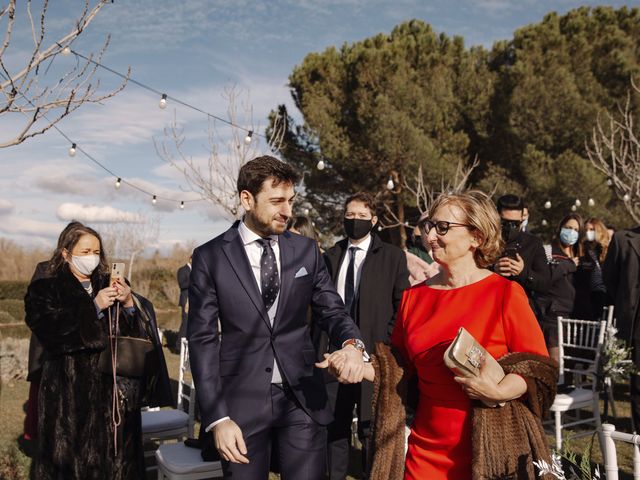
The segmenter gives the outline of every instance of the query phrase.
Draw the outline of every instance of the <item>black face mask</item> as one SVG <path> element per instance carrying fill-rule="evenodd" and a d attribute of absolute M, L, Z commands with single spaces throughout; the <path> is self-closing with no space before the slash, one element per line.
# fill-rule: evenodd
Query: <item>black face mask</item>
<path fill-rule="evenodd" d="M 371 220 L 353 219 L 344 218 L 343 224 L 345 232 L 348 237 L 353 240 L 358 240 L 365 237 L 372 229 L 373 225 Z"/>
<path fill-rule="evenodd" d="M 514 220 L 510 220 L 502 219 L 501 221 L 502 229 L 501 229 L 503 240 L 508 243 L 515 241 L 519 234 L 520 230 L 521 221 Z"/>

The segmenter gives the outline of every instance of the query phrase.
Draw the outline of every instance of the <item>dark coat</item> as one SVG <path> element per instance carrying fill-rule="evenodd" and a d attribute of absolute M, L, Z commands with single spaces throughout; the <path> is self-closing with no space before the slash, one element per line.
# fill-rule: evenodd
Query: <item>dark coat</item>
<path fill-rule="evenodd" d="M 358 288 L 356 293 L 355 320 L 360 329 L 366 347 L 370 349 L 378 342 L 388 343 L 395 324 L 396 316 L 402 297 L 403 291 L 410 286 L 405 253 L 398 247 L 384 242 L 376 235 L 372 235 L 372 240 L 362 266 Z M 348 239 L 342 239 L 325 253 L 325 261 L 334 284 L 336 284 L 340 268 L 348 247 Z M 360 410 L 360 420 L 369 420 L 371 413 L 372 383 L 364 382 L 361 386 Z M 317 352 L 322 355 L 326 340 L 321 340 Z M 329 349 L 334 350 L 341 347 L 333 344 Z"/>
<path fill-rule="evenodd" d="M 191 268 L 186 264 L 177 269 L 177 281 L 180 289 L 179 300 L 178 305 L 184 309 L 188 299 L 188 293 L 190 278 Z"/>
<path fill-rule="evenodd" d="M 551 284 L 551 275 L 547 259 L 542 241 L 537 237 L 526 232 L 520 232 L 516 239 L 506 244 L 505 248 L 515 248 L 524 261 L 524 267 L 521 273 L 515 277 L 504 277 L 517 282 L 524 288 L 529 300 L 530 305 L 539 320 L 540 320 L 546 307 L 540 304 L 545 302 L 540 300 L 547 292 Z"/>
<path fill-rule="evenodd" d="M 567 316 L 573 316 L 575 307 L 576 294 L 575 281 L 575 276 L 577 267 L 573 260 L 565 255 L 561 249 L 554 243 L 552 246 L 552 260 L 550 264 L 551 274 L 551 286 L 548 292 L 547 296 L 550 302 L 548 314 L 548 319 L 555 322 L 558 315 Z"/>
<path fill-rule="evenodd" d="M 270 394 L 273 362 L 277 359 L 283 379 L 289 384 L 301 407 L 317 423 L 326 425 L 333 420 L 321 371 L 314 366 L 316 360 L 307 320 L 307 311 L 311 305 L 316 323 L 328 331 L 331 338 L 337 343 L 353 338 L 361 339 L 360 332 L 349 316 L 330 279 L 316 241 L 286 232 L 279 236 L 280 262 L 280 293 L 277 314 L 272 327 L 236 225 L 223 234 L 199 247 L 193 253 L 189 303 L 188 333 L 190 360 L 204 427 L 227 415 L 238 424 L 246 437 L 263 427 L 264 418 L 271 418 Z"/>
<path fill-rule="evenodd" d="M 28 366 L 28 372 L 27 381 L 32 382 L 36 382 L 40 380 L 42 365 L 43 350 L 42 346 L 35 335 L 32 332 L 29 345 Z M 31 279 L 30 283 L 42 278 L 49 276 L 48 269 L 48 261 L 38 263 Z"/>
<path fill-rule="evenodd" d="M 636 327 L 635 322 L 638 318 L 640 301 L 640 226 L 633 229 L 619 231 L 615 233 L 609 246 L 603 266 L 603 277 L 609 296 L 613 299 L 615 307 L 614 311 L 617 322 L 618 333 L 619 337 L 631 343 Z"/>
<path fill-rule="evenodd" d="M 43 348 L 38 408 L 38 454 L 34 463 L 34 478 L 50 479 L 64 478 L 77 479 L 139 479 L 144 467 L 142 448 L 140 402 L 163 406 L 173 404 L 167 371 L 159 341 L 153 308 L 149 300 L 135 294 L 146 314 L 142 315 L 137 309 L 131 314 L 124 312 L 120 319 L 120 328 L 123 335 L 140 336 L 143 318 L 149 320 L 149 331 L 159 356 L 156 371 L 150 373 L 143 379 L 118 379 L 119 388 L 124 392 L 128 403 L 122 406 L 121 412 L 123 429 L 119 445 L 119 453 L 115 461 L 111 421 L 113 379 L 99 370 L 99 360 L 108 343 L 106 319 L 99 317 L 93 300 L 66 267 L 57 275 L 36 280 L 30 284 L 25 299 L 26 321 Z M 108 278 L 93 277 L 93 289 L 95 294 L 108 283 Z"/>

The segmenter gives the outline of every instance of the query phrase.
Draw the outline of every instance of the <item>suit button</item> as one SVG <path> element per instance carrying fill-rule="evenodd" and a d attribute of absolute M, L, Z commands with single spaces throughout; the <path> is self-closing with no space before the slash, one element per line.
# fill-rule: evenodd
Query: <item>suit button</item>
<path fill-rule="evenodd" d="M 270 367 L 268 367 L 264 370 L 268 373 L 271 373 L 272 372 L 272 368 Z"/>

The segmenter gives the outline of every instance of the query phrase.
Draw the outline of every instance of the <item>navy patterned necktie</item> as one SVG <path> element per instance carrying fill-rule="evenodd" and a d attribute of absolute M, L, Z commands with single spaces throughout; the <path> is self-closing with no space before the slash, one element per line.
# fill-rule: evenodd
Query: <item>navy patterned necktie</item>
<path fill-rule="evenodd" d="M 258 241 L 263 249 L 260 264 L 261 294 L 267 311 L 271 308 L 277 297 L 279 292 L 280 285 L 275 254 L 272 248 L 270 239 L 259 239 Z"/>

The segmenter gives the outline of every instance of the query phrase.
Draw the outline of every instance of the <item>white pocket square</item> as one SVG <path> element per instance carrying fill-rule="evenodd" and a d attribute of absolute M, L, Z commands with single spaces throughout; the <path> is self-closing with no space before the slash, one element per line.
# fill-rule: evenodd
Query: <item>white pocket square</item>
<path fill-rule="evenodd" d="M 295 274 L 294 278 L 299 278 L 308 275 L 308 273 L 305 267 L 301 267 Z"/>

